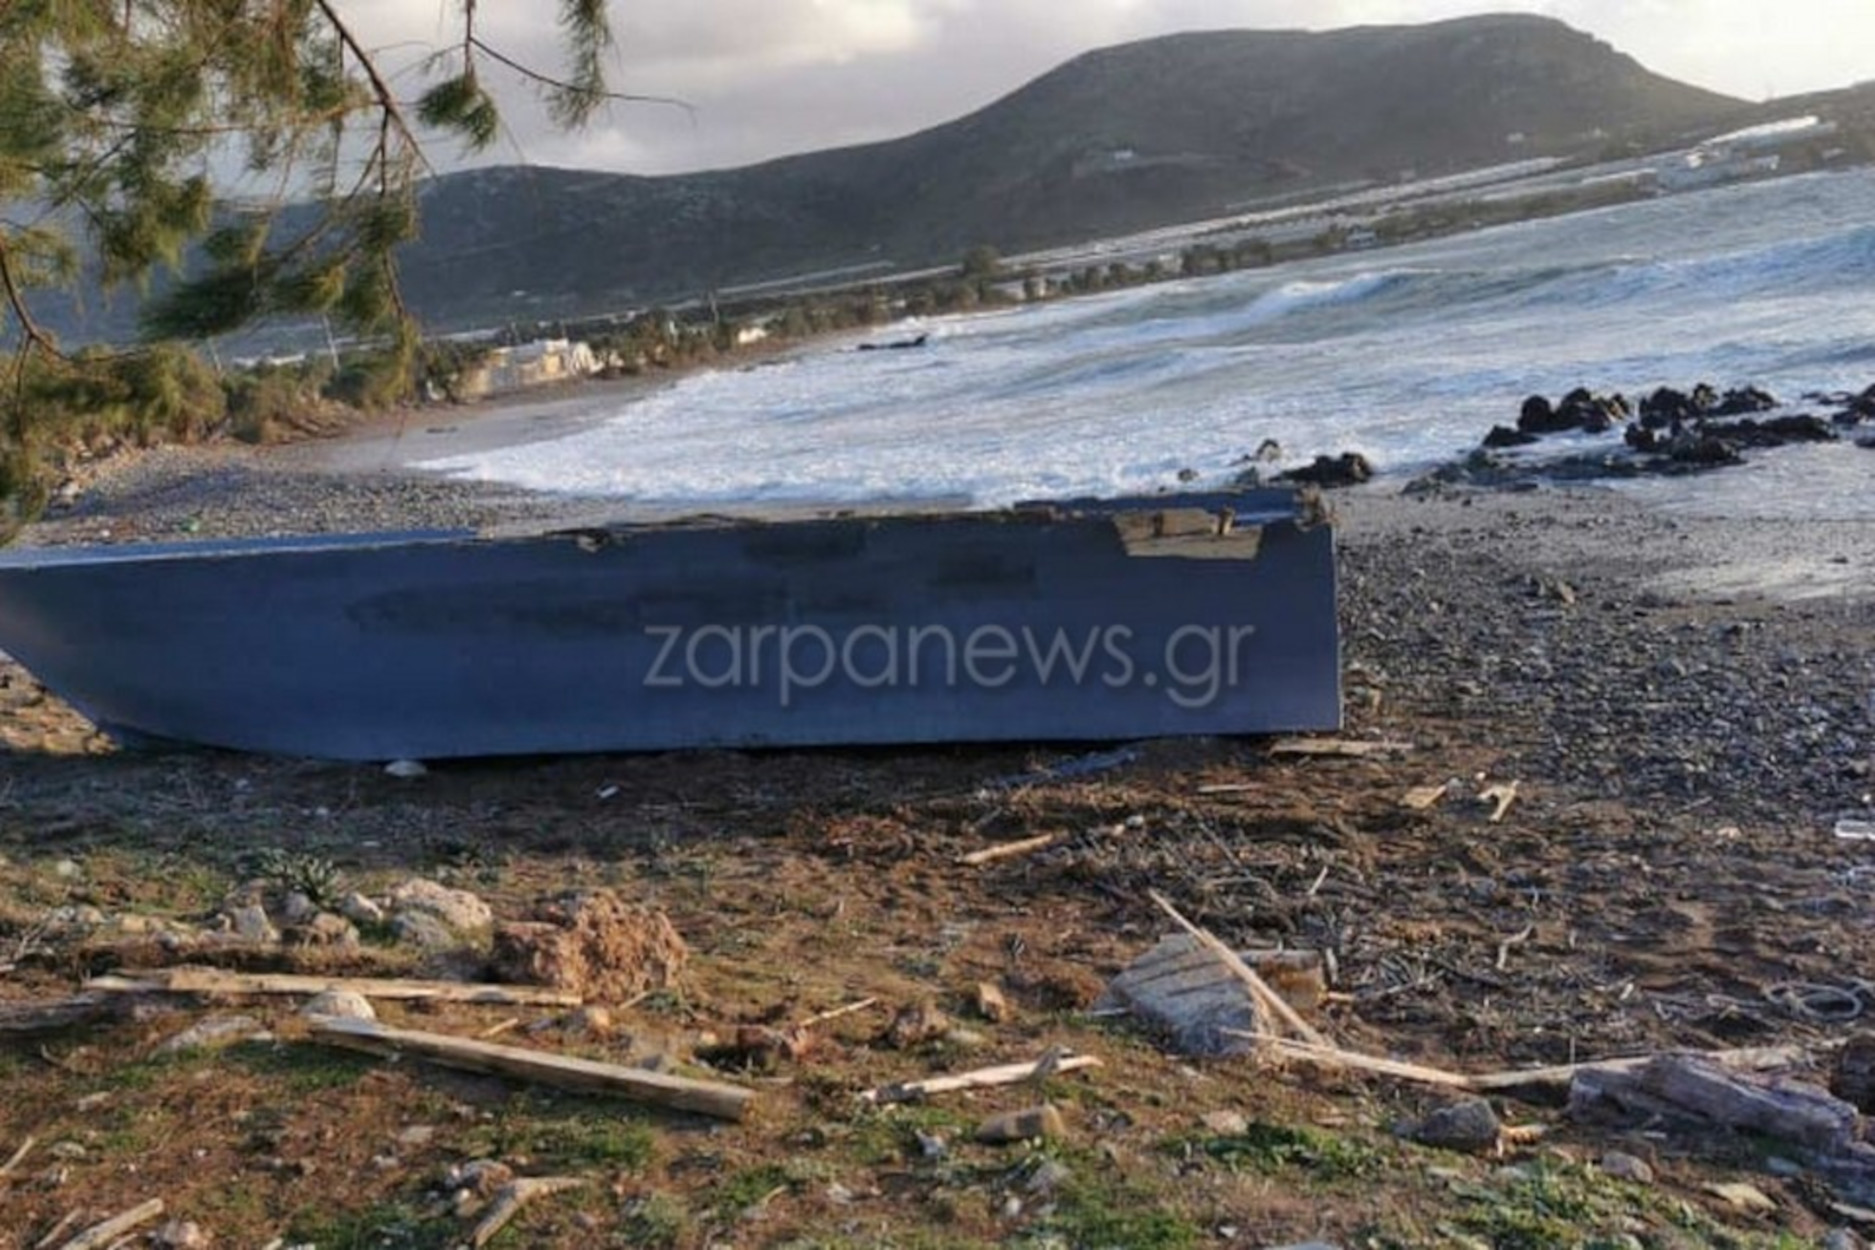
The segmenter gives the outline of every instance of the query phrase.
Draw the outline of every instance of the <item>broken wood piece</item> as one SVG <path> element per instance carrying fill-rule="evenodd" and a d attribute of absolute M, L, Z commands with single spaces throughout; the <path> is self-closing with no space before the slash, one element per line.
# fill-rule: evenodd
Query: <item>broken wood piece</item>
<path fill-rule="evenodd" d="M 1535 924 L 1527 926 L 1517 934 L 1505 939 L 1498 944 L 1495 965 L 1496 971 L 1505 972 L 1511 949 L 1528 941 L 1535 932 Z"/>
<path fill-rule="evenodd" d="M 1016 1084 L 1034 1079 L 1040 1066 L 1051 1061 L 1046 1054 L 1036 1060 L 984 1068 L 961 1073 L 881 1086 L 863 1092 L 860 1096 L 863 1101 L 873 1104 L 887 1104 L 914 1101 L 936 1094 Z M 1055 1054 L 1050 1072 L 1055 1075 L 1101 1066 L 1101 1062 L 1097 1057 Z"/>
<path fill-rule="evenodd" d="M 129 1231 L 162 1215 L 165 1209 L 164 1200 L 153 1198 L 91 1227 L 63 1244 L 59 1250 L 101 1250 Z"/>
<path fill-rule="evenodd" d="M 1510 808 L 1518 797 L 1520 782 L 1514 781 L 1491 785 L 1480 792 L 1479 797 L 1480 801 L 1493 804 L 1493 809 L 1488 819 L 1491 824 L 1501 823 Z"/>
<path fill-rule="evenodd" d="M 69 1227 L 76 1223 L 81 1213 L 79 1209 L 73 1209 L 60 1218 L 34 1246 L 34 1250 L 49 1250 Z"/>
<path fill-rule="evenodd" d="M 1403 807 L 1415 811 L 1428 811 L 1442 802 L 1448 794 L 1448 789 L 1445 784 L 1414 787 L 1409 789 L 1402 798 L 1401 803 Z"/>
<path fill-rule="evenodd" d="M 797 1027 L 803 1029 L 827 1023 L 840 1018 L 866 1010 L 876 1005 L 880 1000 L 876 997 L 869 997 L 864 999 L 822 1012 L 802 1020 Z"/>
<path fill-rule="evenodd" d="M 1646 1055 L 1587 1061 L 1572 1064 L 1474 1074 L 1468 1078 L 1472 1089 L 1481 1093 L 1498 1093 L 1521 1097 L 1528 1101 L 1559 1102 L 1566 1098 L 1573 1079 L 1586 1072 L 1630 1073 L 1653 1061 L 1657 1056 Z M 1754 1071 L 1795 1067 L 1808 1063 L 1812 1048 L 1786 1045 L 1698 1053 L 1697 1057 L 1736 1071 Z"/>
<path fill-rule="evenodd" d="M 0 1164 L 0 1180 L 5 1178 L 16 1170 L 37 1144 L 37 1138 L 28 1135 L 4 1164 Z"/>
<path fill-rule="evenodd" d="M 1789 1141 L 1827 1155 L 1841 1154 L 1860 1135 L 1858 1110 L 1813 1083 L 1785 1078 L 1754 1078 L 1733 1072 L 1694 1055 L 1670 1054 L 1656 1057 L 1643 1066 L 1624 1073 L 1600 1072 L 1592 1082 L 1579 1075 L 1571 1097 L 1571 1108 L 1592 1109 L 1595 1105 L 1636 1106 L 1651 1112 L 1663 1103 L 1680 1118 Z"/>
<path fill-rule="evenodd" d="M 584 1178 L 567 1176 L 554 1177 L 518 1178 L 505 1185 L 497 1192 L 492 1207 L 471 1234 L 470 1245 L 478 1250 L 486 1245 L 532 1200 L 584 1186 L 587 1182 Z"/>
<path fill-rule="evenodd" d="M 1060 835 L 1056 833 L 1048 833 L 975 851 L 961 856 L 958 861 L 961 865 L 974 867 L 1004 859 L 1019 856 L 1043 849 L 1054 843 Z"/>
<path fill-rule="evenodd" d="M 0 1002 L 0 1036 L 25 1035 L 50 1032 L 95 1022 L 115 1014 L 122 1004 L 110 994 L 87 993 L 60 999 L 17 1002 Z"/>
<path fill-rule="evenodd" d="M 755 1093 L 742 1087 L 443 1035 L 389 1027 L 376 1022 L 313 1016 L 310 1037 L 315 1041 L 388 1057 L 413 1056 L 455 1068 L 522 1079 L 573 1091 L 608 1093 L 669 1108 L 731 1120 L 742 1119 Z"/>
<path fill-rule="evenodd" d="M 1271 1027 L 1268 1016 L 1244 983 L 1204 945 L 1183 931 L 1168 934 L 1133 960 L 1107 985 L 1092 1011 L 1130 1013 L 1182 1055 L 1219 1056 L 1251 1052 L 1254 1046 L 1224 1029 L 1263 1032 Z M 1274 990 L 1300 1012 L 1319 1008 L 1326 993 L 1326 968 L 1320 951 L 1241 951 L 1238 955 Z"/>
<path fill-rule="evenodd" d="M 1371 740 L 1332 738 L 1284 738 L 1271 743 L 1268 749 L 1271 755 L 1284 756 L 1365 758 L 1373 755 L 1410 752 L 1415 748 L 1411 742 L 1392 740 Z"/>
<path fill-rule="evenodd" d="M 427 1000 L 519 1006 L 581 1006 L 584 1000 L 578 993 L 540 986 L 385 978 L 328 977 L 294 974 L 239 973 L 211 967 L 184 966 L 94 978 L 84 984 L 86 989 L 116 993 L 157 992 L 183 994 L 268 995 L 313 995 L 330 992 L 352 992 L 369 999 L 402 1000 Z"/>
<path fill-rule="evenodd" d="M 1205 785 L 1198 788 L 1196 793 L 1202 796 L 1219 796 L 1253 792 L 1266 787 L 1255 783 L 1230 783 Z"/>
<path fill-rule="evenodd" d="M 1161 894 L 1155 890 L 1148 893 L 1152 901 L 1176 923 L 1202 945 L 1211 951 L 1219 961 L 1249 989 L 1259 1006 L 1297 1036 L 1317 1046 L 1332 1047 L 1326 1038 L 1311 1026 L 1247 964 L 1228 945 L 1185 917 Z"/>
<path fill-rule="evenodd" d="M 1274 1034 L 1245 1032 L 1239 1035 L 1270 1046 L 1288 1056 L 1310 1060 L 1324 1065 L 1372 1073 L 1450 1089 L 1470 1089 L 1470 1079 L 1465 1075 L 1414 1063 L 1371 1056 L 1330 1044 L 1314 1043 Z"/>

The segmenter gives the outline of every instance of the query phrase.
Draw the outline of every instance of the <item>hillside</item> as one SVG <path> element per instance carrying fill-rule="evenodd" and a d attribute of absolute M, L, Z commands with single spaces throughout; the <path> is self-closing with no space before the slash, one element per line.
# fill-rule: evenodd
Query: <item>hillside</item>
<path fill-rule="evenodd" d="M 1659 76 L 1592 37 L 1546 17 L 1489 15 L 1420 26 L 1364 27 L 1321 33 L 1246 31 L 1188 32 L 1083 54 L 973 115 L 898 140 L 786 158 L 747 168 L 660 178 L 516 167 L 474 171 L 438 178 L 424 193 L 424 238 L 406 254 L 407 294 L 426 319 L 442 327 L 607 310 L 691 297 L 702 291 L 850 266 L 947 264 L 974 243 L 1010 252 L 1215 215 L 1259 199 L 1341 184 L 1430 175 L 1538 155 L 1598 151 L 1617 141 L 1661 142 L 1732 119 L 1747 106 Z"/>

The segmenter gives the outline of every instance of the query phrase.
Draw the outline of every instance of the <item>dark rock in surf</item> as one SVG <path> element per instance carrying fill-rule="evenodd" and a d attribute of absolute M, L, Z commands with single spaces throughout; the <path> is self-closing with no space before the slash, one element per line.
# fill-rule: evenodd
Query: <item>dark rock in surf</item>
<path fill-rule="evenodd" d="M 1538 435 L 1562 432 L 1573 427 L 1561 419 L 1547 398 L 1540 395 L 1532 395 L 1523 402 L 1516 429 L 1523 434 Z"/>
<path fill-rule="evenodd" d="M 1773 447 L 1802 442 L 1837 442 L 1838 436 L 1830 422 L 1811 414 L 1793 414 L 1764 420 L 1746 419 L 1730 423 L 1704 422 L 1701 427 L 1701 434 L 1721 438 L 1742 447 Z"/>
<path fill-rule="evenodd" d="M 1336 488 L 1354 486 L 1371 480 L 1374 474 L 1371 463 L 1359 452 L 1346 452 L 1337 457 L 1318 456 L 1313 464 L 1284 473 L 1275 480 L 1281 482 L 1316 485 L 1325 488 Z"/>
<path fill-rule="evenodd" d="M 1779 406 L 1779 401 L 1769 393 L 1754 385 L 1728 391 L 1702 415 L 1709 417 L 1720 418 L 1740 416 L 1772 410 Z"/>
<path fill-rule="evenodd" d="M 1503 449 L 1531 445 L 1540 441 L 1539 436 L 1498 424 L 1487 434 L 1482 442 L 1483 447 L 1493 449 Z"/>

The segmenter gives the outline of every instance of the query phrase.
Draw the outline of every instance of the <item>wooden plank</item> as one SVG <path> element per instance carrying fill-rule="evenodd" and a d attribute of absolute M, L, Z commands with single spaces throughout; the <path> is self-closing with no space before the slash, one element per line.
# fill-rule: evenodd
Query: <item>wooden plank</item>
<path fill-rule="evenodd" d="M 1540 1095 L 1558 1100 L 1567 1096 L 1570 1084 L 1577 1076 L 1587 1072 L 1619 1074 L 1637 1071 L 1653 1061 L 1657 1055 L 1642 1055 L 1528 1069 L 1475 1074 L 1468 1078 L 1472 1089 L 1481 1093 Z M 1752 1071 L 1801 1066 L 1810 1060 L 1813 1050 L 1805 1046 L 1785 1045 L 1698 1053 L 1698 1057 L 1736 1071 Z"/>
<path fill-rule="evenodd" d="M 742 1120 L 755 1093 L 741 1087 L 431 1033 L 393 1028 L 371 1021 L 315 1016 L 311 1022 L 311 1040 L 383 1056 L 412 1056 L 464 1070 L 511 1077 L 575 1091 L 607 1093 L 660 1106 L 730 1120 Z"/>
<path fill-rule="evenodd" d="M 315 995 L 328 992 L 350 991 L 367 998 L 386 1000 L 425 1000 L 517 1006 L 577 1007 L 584 1001 L 578 993 L 548 987 L 501 984 L 383 978 L 332 977 L 275 973 L 249 974 L 202 966 L 182 966 L 177 968 L 127 972 L 118 976 L 98 977 L 86 982 L 84 988 L 101 992 L 245 995 Z"/>
<path fill-rule="evenodd" d="M 86 1230 L 62 1245 L 59 1250 L 99 1250 L 116 1242 L 119 1237 L 130 1230 L 161 1216 L 166 1208 L 161 1198 L 152 1198 L 141 1204 L 102 1222 Z"/>
<path fill-rule="evenodd" d="M 1034 1061 L 983 1068 L 961 1073 L 881 1086 L 862 1092 L 861 1099 L 869 1103 L 884 1104 L 919 1100 L 929 1095 L 1014 1084 L 1036 1078 L 1038 1074 L 1052 1075 L 1102 1066 L 1100 1060 L 1091 1056 L 1056 1056 L 1051 1054 Z"/>
<path fill-rule="evenodd" d="M 1235 1035 L 1263 1043 L 1285 1054 L 1330 1066 L 1368 1072 L 1450 1089 L 1471 1089 L 1470 1079 L 1464 1075 L 1413 1063 L 1366 1055 L 1329 1044 L 1317 1044 L 1293 1038 L 1234 1030 L 1225 1030 Z"/>
<path fill-rule="evenodd" d="M 122 1004 L 110 994 L 88 993 L 54 1000 L 37 1000 L 0 1002 L 0 1036 L 33 1034 L 53 1031 L 90 1023 L 114 1015 Z"/>
<path fill-rule="evenodd" d="M 1363 758 L 1381 754 L 1398 754 L 1412 751 L 1414 747 L 1411 742 L 1392 740 L 1371 740 L 1328 738 L 1284 738 L 1271 743 L 1268 749 L 1270 754 L 1280 756 Z"/>
<path fill-rule="evenodd" d="M 1054 832 L 981 849 L 959 857 L 958 863 L 965 866 L 977 866 L 1038 851 L 1054 843 L 1059 835 Z"/>

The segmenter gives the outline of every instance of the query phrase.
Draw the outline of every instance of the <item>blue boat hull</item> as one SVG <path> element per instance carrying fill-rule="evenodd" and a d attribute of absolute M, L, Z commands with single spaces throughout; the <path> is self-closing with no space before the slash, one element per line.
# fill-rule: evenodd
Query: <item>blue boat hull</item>
<path fill-rule="evenodd" d="M 504 538 L 452 532 L 0 552 L 0 647 L 111 733 L 278 754 L 365 760 L 685 748 L 1127 738 L 1332 729 L 1341 720 L 1332 531 L 1286 491 L 1066 503 L 997 512 L 753 522 L 705 520 Z"/>

